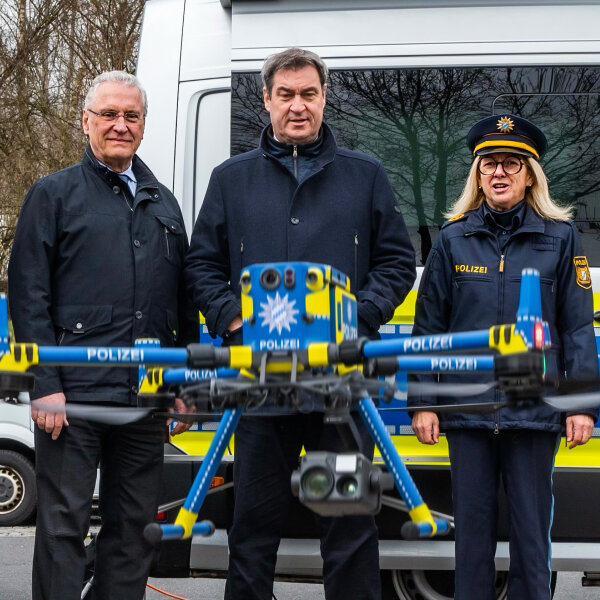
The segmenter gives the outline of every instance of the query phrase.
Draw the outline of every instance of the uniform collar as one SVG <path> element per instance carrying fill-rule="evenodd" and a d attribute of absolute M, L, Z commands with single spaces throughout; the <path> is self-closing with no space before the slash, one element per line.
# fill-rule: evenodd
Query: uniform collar
<path fill-rule="evenodd" d="M 507 211 L 497 211 L 490 207 L 485 201 L 482 203 L 484 215 L 484 219 L 490 227 L 502 229 L 508 231 L 512 231 L 518 229 L 522 223 L 525 215 L 526 207 L 526 201 L 522 200 L 510 209 Z"/>
<path fill-rule="evenodd" d="M 464 233 L 469 234 L 479 232 L 484 232 L 489 233 L 489 228 L 485 220 L 485 201 L 479 207 L 466 213 L 467 217 L 465 225 Z M 526 203 L 521 223 L 517 230 L 519 233 L 536 232 L 544 232 L 545 228 L 544 219 L 534 211 L 528 203 Z"/>

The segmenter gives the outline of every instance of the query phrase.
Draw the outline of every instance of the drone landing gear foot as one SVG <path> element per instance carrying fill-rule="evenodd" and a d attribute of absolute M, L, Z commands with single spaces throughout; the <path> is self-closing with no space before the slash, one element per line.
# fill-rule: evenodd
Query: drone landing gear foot
<path fill-rule="evenodd" d="M 157 523 L 149 523 L 144 529 L 144 538 L 156 548 L 162 540 L 181 539 L 188 536 L 185 535 L 184 526 L 176 524 L 165 524 L 161 525 Z M 214 524 L 211 521 L 205 520 L 194 524 L 192 528 L 190 537 L 194 535 L 209 536 L 213 534 L 215 530 Z"/>
<path fill-rule="evenodd" d="M 446 535 L 449 531 L 448 522 L 444 520 L 434 519 L 436 529 L 434 533 L 432 525 L 429 521 L 421 522 L 407 521 L 402 525 L 401 534 L 404 539 L 413 540 L 436 535 Z"/>

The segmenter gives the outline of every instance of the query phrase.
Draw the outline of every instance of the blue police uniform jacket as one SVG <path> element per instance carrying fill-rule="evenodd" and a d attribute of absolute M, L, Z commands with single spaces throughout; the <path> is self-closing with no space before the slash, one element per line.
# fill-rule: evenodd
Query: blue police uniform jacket
<path fill-rule="evenodd" d="M 197 339 L 198 327 L 186 298 L 183 280 L 183 259 L 188 246 L 183 220 L 177 201 L 168 189 L 159 183 L 145 164 L 135 155 L 132 164 L 138 182 L 135 198 L 131 197 L 128 186 L 113 172 L 100 165 L 88 146 L 81 162 L 38 180 L 28 191 L 20 213 L 9 265 L 9 302 L 17 342 L 37 342 L 41 345 L 116 346 L 131 347 L 138 338 L 158 338 L 162 346 L 172 346 Z M 138 368 L 37 367 L 33 399 L 63 391 L 68 401 L 133 403 L 137 400 Z"/>
<path fill-rule="evenodd" d="M 596 379 L 598 375 L 598 363 L 593 324 L 592 290 L 586 281 L 578 281 L 574 258 L 584 255 L 576 229 L 571 220 L 555 221 L 541 218 L 530 206 L 526 206 L 522 219 L 508 235 L 508 239 L 502 244 L 486 222 L 482 206 L 444 224 L 427 260 L 418 293 L 413 335 L 485 329 L 497 324 L 514 323 L 519 300 L 521 270 L 531 266 L 541 273 L 542 316 L 549 324 L 552 348 L 545 353 L 547 379 L 567 378 L 583 380 Z M 561 415 L 546 405 L 538 404 L 524 408 L 506 407 L 493 413 L 481 415 L 454 413 L 440 415 L 440 427 L 444 430 L 462 428 L 525 428 L 559 432 L 561 425 Z M 504 399 L 498 390 L 491 390 L 480 396 L 457 399 L 410 396 L 408 404 L 413 407 L 455 402 L 495 401 Z M 441 381 L 489 381 L 493 376 L 479 373 L 467 376 L 456 375 L 439 376 Z M 596 420 L 597 412 L 588 410 L 573 412 L 590 414 Z"/>
<path fill-rule="evenodd" d="M 213 171 L 202 207 L 194 229 L 185 269 L 186 281 L 194 303 L 204 315 L 210 335 L 223 335 L 228 325 L 241 312 L 239 281 L 241 268 L 263 262 L 306 261 L 329 264 L 350 277 L 352 289 L 356 296 L 360 335 L 375 336 L 380 325 L 388 321 L 411 288 L 416 276 L 414 251 L 388 179 L 380 162 L 362 153 L 339 148 L 329 127 L 323 123 L 321 148 L 317 157 L 311 156 L 312 172 L 299 183 L 292 173 L 273 155 L 264 130 L 258 148 L 227 160 Z"/>

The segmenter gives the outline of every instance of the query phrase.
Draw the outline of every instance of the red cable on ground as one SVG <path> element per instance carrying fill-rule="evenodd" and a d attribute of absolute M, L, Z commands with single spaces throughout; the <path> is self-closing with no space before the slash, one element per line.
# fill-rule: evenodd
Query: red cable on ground
<path fill-rule="evenodd" d="M 176 595 L 172 594 L 152 585 L 149 583 L 145 584 L 153 590 L 157 591 L 157 592 L 165 595 L 166 596 L 173 598 L 177 600 L 189 600 L 189 599 Z"/>

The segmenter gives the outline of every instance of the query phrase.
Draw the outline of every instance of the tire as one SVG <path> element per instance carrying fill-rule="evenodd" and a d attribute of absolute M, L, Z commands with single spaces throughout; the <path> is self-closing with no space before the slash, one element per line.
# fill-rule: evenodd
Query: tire
<path fill-rule="evenodd" d="M 36 507 L 37 494 L 34 468 L 32 462 L 22 454 L 9 450 L 0 450 L 0 526 L 14 526 L 22 524 L 32 517 Z"/>
<path fill-rule="evenodd" d="M 426 571 L 394 570 L 381 572 L 382 580 L 382 600 L 453 600 L 454 571 Z M 503 600 L 507 598 L 508 578 L 508 572 L 497 572 L 495 582 L 496 596 L 497 600 Z M 552 571 L 551 584 L 551 593 L 553 598 L 557 580 L 557 573 Z"/>

